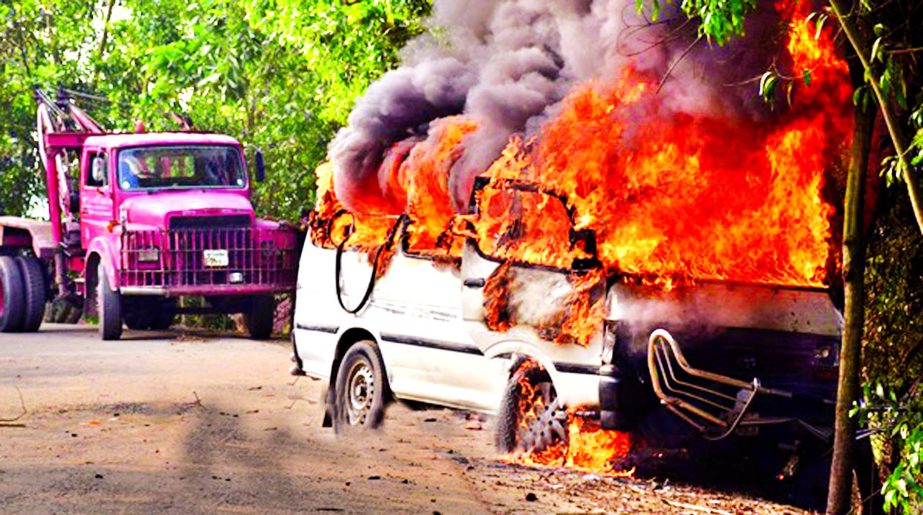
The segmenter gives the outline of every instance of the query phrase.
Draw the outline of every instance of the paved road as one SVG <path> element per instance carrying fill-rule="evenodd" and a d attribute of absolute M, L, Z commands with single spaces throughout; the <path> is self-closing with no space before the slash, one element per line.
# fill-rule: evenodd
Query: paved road
<path fill-rule="evenodd" d="M 0 420 L 19 415 L 19 389 L 28 412 L 15 422 L 0 423 L 0 513 L 95 512 L 251 513 L 309 511 L 448 513 L 493 513 L 567 511 L 683 511 L 682 504 L 773 512 L 782 508 L 743 496 L 706 492 L 693 487 L 667 487 L 650 481 L 614 479 L 563 471 L 521 469 L 498 463 L 490 444 L 489 422 L 482 431 L 465 430 L 464 413 L 438 409 L 413 411 L 398 404 L 389 409 L 384 430 L 339 438 L 321 426 L 320 385 L 314 381 L 288 376 L 288 342 L 255 342 L 248 339 L 179 332 L 128 333 L 122 342 L 101 342 L 94 327 L 49 325 L 36 335 L 0 335 Z"/>

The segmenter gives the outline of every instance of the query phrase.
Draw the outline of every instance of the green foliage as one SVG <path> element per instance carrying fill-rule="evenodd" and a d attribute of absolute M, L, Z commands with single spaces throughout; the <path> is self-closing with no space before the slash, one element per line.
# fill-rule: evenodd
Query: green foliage
<path fill-rule="evenodd" d="M 866 383 L 864 396 L 869 404 L 854 409 L 853 413 L 859 413 L 861 423 L 891 439 L 901 441 L 899 461 L 885 480 L 881 490 L 886 511 L 896 510 L 906 514 L 916 513 L 916 509 L 923 505 L 923 402 L 913 389 L 902 396 L 879 383 L 873 389 Z"/>
<path fill-rule="evenodd" d="M 681 0 L 680 7 L 687 18 L 699 20 L 698 33 L 709 41 L 721 45 L 725 45 L 733 39 L 744 35 L 746 18 L 757 6 L 757 0 Z M 663 5 L 657 0 L 651 0 L 651 20 L 657 21 Z M 636 9 L 640 13 L 645 5 L 645 0 L 636 0 Z M 666 3 L 672 3 L 672 0 L 666 0 Z"/>
<path fill-rule="evenodd" d="M 149 131 L 176 128 L 165 112 L 188 113 L 198 129 L 225 133 L 241 139 L 250 157 L 257 148 L 266 156 L 267 182 L 254 188 L 254 200 L 261 215 L 296 220 L 302 208 L 313 205 L 314 168 L 326 157 L 326 147 L 336 130 L 344 124 L 355 100 L 376 77 L 396 64 L 400 47 L 424 29 L 421 19 L 429 13 L 430 0 L 376 0 L 348 3 L 337 0 L 107 0 L 76 2 L 69 0 L 11 0 L 0 12 L 0 106 L 4 115 L 0 120 L 0 210 L 6 214 L 22 214 L 36 194 L 43 193 L 35 159 L 33 84 L 54 91 L 58 86 L 101 94 L 113 102 L 90 105 L 90 113 L 110 129 L 132 130 L 136 121 L 144 121 Z"/>
<path fill-rule="evenodd" d="M 920 444 L 923 416 L 923 318 L 919 316 L 923 311 L 923 237 L 916 227 L 908 203 L 895 192 L 885 191 L 885 195 L 898 198 L 898 203 L 886 198 L 883 202 L 889 208 L 883 211 L 869 240 L 865 282 L 867 295 L 866 306 L 866 322 L 863 353 L 866 405 L 859 411 L 862 423 L 878 433 L 876 440 L 885 469 L 890 471 L 882 494 L 891 504 L 909 514 L 923 503 Z"/>
<path fill-rule="evenodd" d="M 901 437 L 904 441 L 903 450 L 903 458 L 898 465 L 886 479 L 882 489 L 885 510 L 899 509 L 903 513 L 908 514 L 915 513 L 918 508 L 923 505 L 923 462 L 923 424 L 919 424 L 910 433 L 907 425 L 901 425 L 902 433 Z"/>

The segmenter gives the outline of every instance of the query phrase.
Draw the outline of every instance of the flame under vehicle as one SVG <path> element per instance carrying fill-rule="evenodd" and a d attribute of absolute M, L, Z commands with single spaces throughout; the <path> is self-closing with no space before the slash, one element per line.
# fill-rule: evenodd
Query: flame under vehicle
<path fill-rule="evenodd" d="M 313 225 L 301 257 L 294 329 L 294 371 L 328 382 L 326 421 L 338 427 L 378 425 L 386 402 L 393 398 L 479 411 L 498 416 L 497 443 L 502 451 L 541 452 L 568 440 L 568 421 L 576 416 L 593 419 L 601 428 L 635 432 L 658 444 L 694 439 L 705 441 L 747 440 L 771 447 L 777 470 L 794 471 L 793 459 L 823 456 L 831 441 L 842 318 L 828 288 L 700 280 L 667 288 L 637 278 L 603 273 L 595 256 L 595 234 L 577 226 L 565 200 L 532 185 L 477 178 L 468 221 L 488 213 L 519 213 L 514 222 L 454 224 L 451 243 L 460 257 L 434 257 L 431 243 L 411 215 L 379 221 L 342 211 Z M 570 248 L 546 250 L 573 256 L 560 267 L 547 267 L 544 257 L 510 251 L 502 242 L 529 232 L 543 235 L 549 247 L 563 241 Z M 391 249 L 362 250 L 356 236 L 375 224 L 384 224 Z M 824 469 L 812 468 L 818 495 L 823 493 Z M 581 342 L 566 325 L 582 325 L 587 338 Z M 543 228 L 529 227 L 529 221 L 541 221 Z"/>
<path fill-rule="evenodd" d="M 54 101 L 37 90 L 39 152 L 45 172 L 50 221 L 0 216 L 2 302 L 0 306 L 0 329 L 4 332 L 38 331 L 50 300 L 50 317 L 57 322 L 76 322 L 83 313 L 99 316 L 99 333 L 105 340 L 120 339 L 124 324 L 131 329 L 165 329 L 179 312 L 243 312 L 251 337 L 266 338 L 271 334 L 276 294 L 294 290 L 296 232 L 286 225 L 256 218 L 251 202 L 246 164 L 240 142 L 225 135 L 192 132 L 187 121 L 183 132 L 145 133 L 108 133 L 63 93 Z M 206 299 L 199 308 L 178 307 L 178 297 L 200 296 Z M 262 156 L 257 153 L 257 179 L 263 179 Z"/>

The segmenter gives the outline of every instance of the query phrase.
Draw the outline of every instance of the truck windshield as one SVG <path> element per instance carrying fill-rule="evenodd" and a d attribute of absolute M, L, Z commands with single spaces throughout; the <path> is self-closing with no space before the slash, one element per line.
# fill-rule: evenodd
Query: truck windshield
<path fill-rule="evenodd" d="M 119 152 L 118 163 L 119 186 L 124 190 L 173 189 L 234 187 L 243 188 L 246 182 L 239 151 L 236 147 L 195 145 L 193 146 L 160 146 L 125 149 Z"/>

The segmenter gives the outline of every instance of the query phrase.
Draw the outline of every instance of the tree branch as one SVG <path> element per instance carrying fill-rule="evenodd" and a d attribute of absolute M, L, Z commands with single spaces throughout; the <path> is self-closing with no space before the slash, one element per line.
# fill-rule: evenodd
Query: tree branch
<path fill-rule="evenodd" d="M 117 0 L 110 0 L 108 7 L 101 37 L 98 49 L 97 60 L 102 61 L 107 43 L 109 25 L 115 4 L 117 3 Z M 93 77 L 91 83 L 94 90 L 96 86 L 98 77 L 99 67 L 95 66 L 94 68 Z"/>
<path fill-rule="evenodd" d="M 887 127 L 900 166 L 903 179 L 907 186 L 910 199 L 919 230 L 923 233 L 923 193 L 913 174 L 912 169 L 906 155 L 908 149 L 903 131 L 894 113 L 877 80 L 867 80 L 878 102 L 879 107 Z M 828 0 L 830 5 L 859 60 L 867 75 L 873 73 L 873 67 L 868 57 L 864 42 L 861 38 L 855 25 L 848 17 L 848 10 L 844 9 L 841 0 Z"/>

